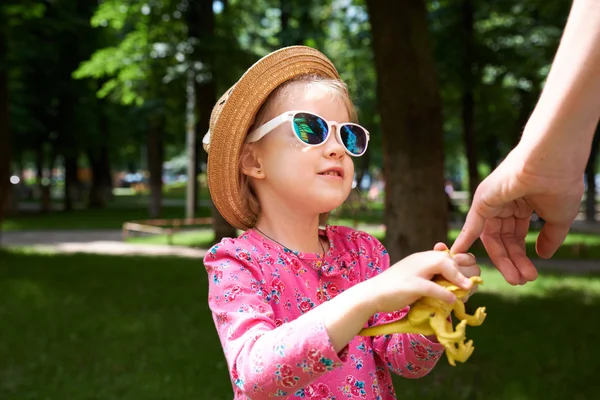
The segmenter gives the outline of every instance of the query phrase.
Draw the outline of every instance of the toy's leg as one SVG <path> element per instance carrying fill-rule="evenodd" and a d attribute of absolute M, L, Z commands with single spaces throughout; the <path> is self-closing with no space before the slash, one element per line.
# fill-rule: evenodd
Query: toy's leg
<path fill-rule="evenodd" d="M 446 354 L 450 365 L 455 366 L 456 361 L 465 363 L 473 353 L 474 347 L 471 339 L 467 342 L 461 342 L 457 344 L 453 343 L 443 343 L 446 349 Z"/>
<path fill-rule="evenodd" d="M 470 315 L 466 313 L 465 307 L 463 301 L 456 301 L 454 305 L 454 314 L 458 319 L 467 321 L 468 325 L 473 326 L 477 326 L 481 325 L 484 321 L 487 315 L 485 312 L 485 307 L 479 307 L 476 311 L 474 315 Z"/>
<path fill-rule="evenodd" d="M 466 325 L 466 321 L 461 321 L 456 327 L 456 329 L 453 333 L 452 329 L 452 325 L 448 323 L 447 319 L 441 314 L 436 314 L 435 316 L 431 317 L 430 322 L 431 326 L 441 343 L 443 339 L 444 340 L 450 342 L 458 342 L 464 340 L 465 336 Z"/>

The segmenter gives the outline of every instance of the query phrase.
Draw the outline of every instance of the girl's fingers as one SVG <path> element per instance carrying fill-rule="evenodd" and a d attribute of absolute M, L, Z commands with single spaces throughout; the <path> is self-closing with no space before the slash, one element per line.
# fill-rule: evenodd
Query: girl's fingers
<path fill-rule="evenodd" d="M 461 253 L 453 255 L 453 258 L 455 261 L 459 266 L 466 265 L 472 265 L 477 263 L 476 260 L 475 256 L 469 253 Z"/>
<path fill-rule="evenodd" d="M 431 281 L 423 279 L 420 284 L 420 287 L 416 288 L 419 293 L 424 297 L 430 297 L 435 298 L 441 301 L 452 304 L 456 301 L 456 297 L 454 294 L 443 287 Z"/>
<path fill-rule="evenodd" d="M 469 265 L 463 266 L 459 265 L 458 268 L 461 273 L 466 277 L 468 278 L 474 276 L 480 276 L 481 274 L 481 270 L 479 266 L 477 265 Z"/>
<path fill-rule="evenodd" d="M 446 244 L 445 244 L 441 242 L 437 242 L 434 247 L 434 251 L 445 251 L 449 250 Z"/>
<path fill-rule="evenodd" d="M 439 265 L 439 269 L 437 273 L 443 276 L 447 280 L 456 285 L 464 289 L 470 289 L 472 286 L 472 282 L 464 275 L 460 272 L 458 265 L 449 257 L 443 260 Z"/>

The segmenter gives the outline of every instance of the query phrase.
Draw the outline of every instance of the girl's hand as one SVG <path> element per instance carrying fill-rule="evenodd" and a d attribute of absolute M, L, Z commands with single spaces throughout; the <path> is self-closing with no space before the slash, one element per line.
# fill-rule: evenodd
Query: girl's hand
<path fill-rule="evenodd" d="M 480 276 L 481 272 L 480 267 L 476 263 L 476 259 L 474 255 L 470 253 L 460 253 L 458 254 L 452 255 L 453 259 L 457 263 L 459 271 L 466 277 L 468 278 L 472 276 Z M 442 251 L 446 252 L 449 251 L 448 247 L 443 243 L 438 243 L 434 246 L 434 250 L 438 251 Z M 466 303 L 469 297 L 477 291 L 478 285 L 473 285 L 468 295 L 460 299 Z"/>
<path fill-rule="evenodd" d="M 468 290 L 473 286 L 471 281 L 460 272 L 458 262 L 445 251 L 433 250 L 412 254 L 392 266 L 381 274 L 364 282 L 367 287 L 366 293 L 375 313 L 382 312 L 391 312 L 399 310 L 423 297 L 432 297 L 452 304 L 456 299 L 456 295 L 430 280 L 436 275 L 440 275 L 457 286 Z M 459 258 L 459 261 L 464 261 L 471 266 L 469 261 Z"/>

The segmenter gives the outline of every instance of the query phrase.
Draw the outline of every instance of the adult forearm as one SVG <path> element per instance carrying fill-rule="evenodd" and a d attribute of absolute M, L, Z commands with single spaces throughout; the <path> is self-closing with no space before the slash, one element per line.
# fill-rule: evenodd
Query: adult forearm
<path fill-rule="evenodd" d="M 535 151 L 532 162 L 547 163 L 549 168 L 573 168 L 582 172 L 588 157 L 594 131 L 600 117 L 600 0 L 575 0 L 558 49 L 548 77 L 537 105 L 524 131 L 520 146 Z"/>

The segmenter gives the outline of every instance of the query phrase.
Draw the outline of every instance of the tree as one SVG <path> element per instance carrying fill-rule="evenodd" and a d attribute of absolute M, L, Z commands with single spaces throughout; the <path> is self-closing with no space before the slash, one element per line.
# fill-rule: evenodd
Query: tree
<path fill-rule="evenodd" d="M 5 15 L 4 8 L 0 8 L 0 226 L 2 223 L 6 204 L 11 193 L 10 172 L 11 163 L 9 111 L 8 84 L 7 45 L 7 16 Z"/>
<path fill-rule="evenodd" d="M 461 10 L 462 18 L 463 43 L 464 49 L 462 75 L 462 109 L 463 131 L 466 152 L 468 164 L 468 168 L 470 199 L 472 200 L 479 182 L 478 162 L 475 129 L 475 88 L 477 76 L 474 71 L 476 67 L 474 52 L 475 48 L 474 43 L 474 9 L 473 0 L 462 0 Z"/>
<path fill-rule="evenodd" d="M 589 222 L 596 222 L 596 173 L 597 169 L 598 153 L 600 142 L 600 124 L 598 124 L 594 138 L 593 138 L 590 156 L 587 163 L 585 172 L 586 180 L 586 201 L 585 205 L 586 215 L 586 220 Z"/>
<path fill-rule="evenodd" d="M 149 216 L 156 219 L 160 214 L 162 199 L 162 177 L 167 123 L 166 110 L 170 87 L 164 81 L 179 83 L 183 74 L 178 68 L 181 64 L 178 60 L 189 51 L 185 35 L 186 25 L 181 19 L 183 10 L 187 7 L 187 2 L 168 1 L 152 4 L 130 3 L 116 0 L 101 2 L 92 19 L 92 25 L 97 28 L 109 26 L 113 41 L 118 44 L 97 50 L 90 59 L 82 63 L 74 74 L 74 78 L 93 78 L 103 81 L 97 95 L 102 98 L 107 97 L 120 104 L 135 105 L 143 116 L 147 134 L 146 138 L 150 193 Z M 101 161 L 106 159 L 101 151 L 98 158 Z"/>
<path fill-rule="evenodd" d="M 212 109 L 217 100 L 216 83 L 218 72 L 215 62 L 216 52 L 212 44 L 215 39 L 215 18 L 212 0 L 192 0 L 188 22 L 190 36 L 197 44 L 194 49 L 193 57 L 202 63 L 205 69 L 203 73 L 211 76 L 197 83 L 195 88 L 197 111 L 199 118 L 197 131 L 204 135 L 208 130 Z M 225 237 L 237 237 L 236 229 L 227 222 L 214 206 L 212 206 L 211 213 L 213 221 L 214 241 L 218 242 Z M 187 178 L 196 181 L 195 176 Z M 197 138 L 196 142 L 201 143 Z"/>
<path fill-rule="evenodd" d="M 6 213 L 12 201 L 12 186 L 10 180 L 13 155 L 13 144 L 11 139 L 13 135 L 10 111 L 12 107 L 12 100 L 10 95 L 9 78 L 11 71 L 10 65 L 13 61 L 12 52 L 17 47 L 8 43 L 15 39 L 14 28 L 20 25 L 25 21 L 39 19 L 43 15 L 45 8 L 43 4 L 32 0 L 20 1 L 22 2 L 6 1 L 0 3 L 0 226 Z"/>
<path fill-rule="evenodd" d="M 379 104 L 384 154 L 384 174 L 386 182 L 385 207 L 385 219 L 387 224 L 386 243 L 392 263 L 413 252 L 432 249 L 436 241 L 447 241 L 447 207 L 444 191 L 443 137 L 441 103 L 427 23 L 427 9 L 424 1 L 402 1 L 390 3 L 373 0 L 367 0 L 367 6 L 372 28 L 374 57 L 377 74 Z"/>

